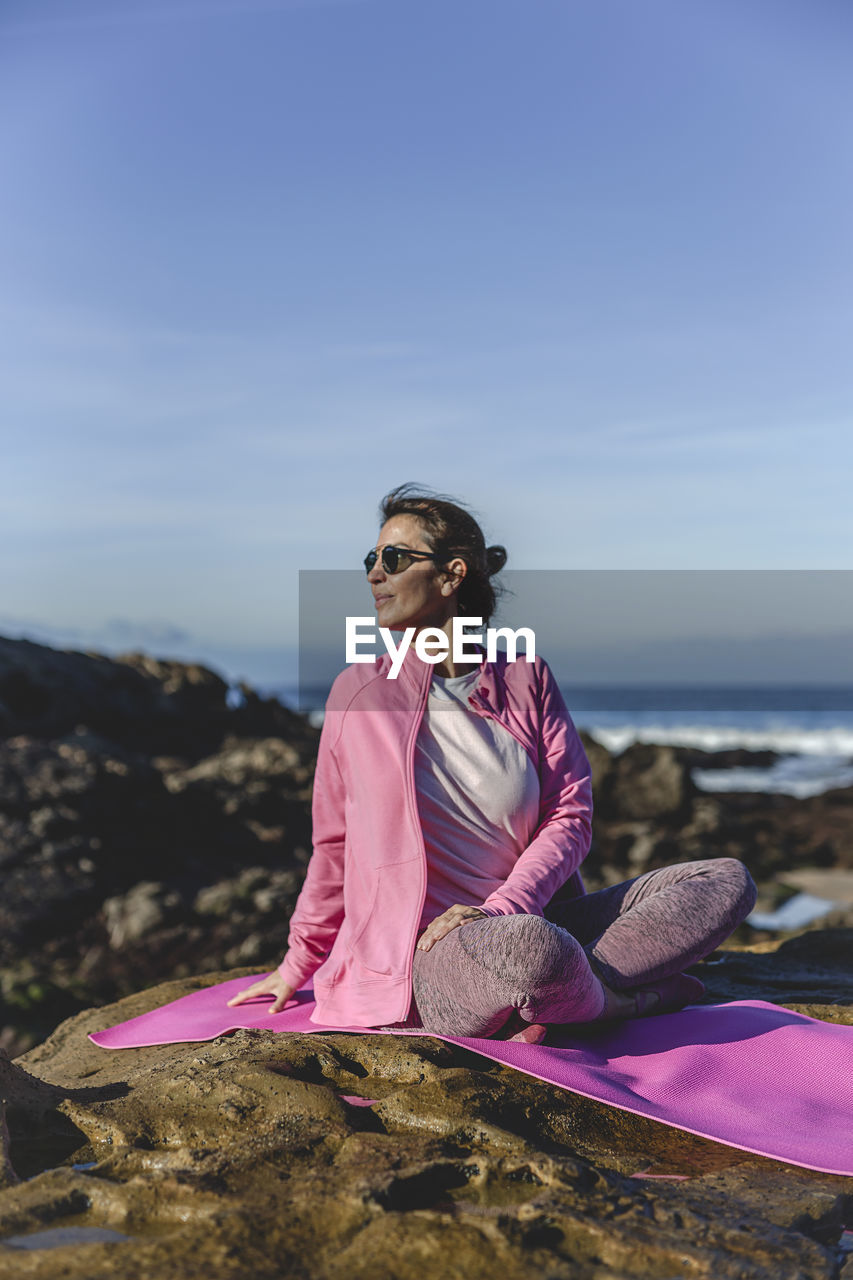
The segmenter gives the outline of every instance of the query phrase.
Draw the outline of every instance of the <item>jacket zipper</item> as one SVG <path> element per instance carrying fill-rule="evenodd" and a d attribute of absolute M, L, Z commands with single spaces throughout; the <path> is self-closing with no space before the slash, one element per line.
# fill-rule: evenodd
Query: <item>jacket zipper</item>
<path fill-rule="evenodd" d="M 408 1018 L 413 996 L 413 985 L 412 978 L 414 955 L 419 926 L 426 898 L 427 886 L 427 858 L 416 800 L 414 769 L 414 758 L 417 735 L 425 712 L 431 679 L 430 670 L 418 713 L 409 739 L 407 757 L 407 771 L 409 787 L 409 804 L 410 814 L 416 831 L 421 852 L 422 885 L 419 905 L 409 945 L 409 957 L 407 971 L 409 975 L 408 996 L 408 1003 L 401 1015 L 401 1021 Z"/>
<path fill-rule="evenodd" d="M 413 964 L 418 928 L 426 899 L 427 883 L 427 856 L 416 801 L 414 770 L 414 759 L 416 739 L 426 708 L 431 680 L 430 672 L 420 707 L 408 745 L 407 769 L 409 786 L 409 808 L 418 837 L 422 858 L 422 886 L 420 903 L 413 933 L 410 940 L 408 965 L 409 981 L 408 1006 L 401 1015 L 401 1020 L 407 1018 L 413 996 L 412 981 Z M 484 703 L 482 708 L 471 704 L 469 699 L 469 709 L 486 718 L 492 718 L 506 730 L 522 747 L 528 757 L 532 761 L 528 746 L 514 729 L 510 728 L 501 718 Z M 538 762 L 533 762 L 538 775 L 539 770 Z M 480 697 L 475 690 L 472 696 Z"/>

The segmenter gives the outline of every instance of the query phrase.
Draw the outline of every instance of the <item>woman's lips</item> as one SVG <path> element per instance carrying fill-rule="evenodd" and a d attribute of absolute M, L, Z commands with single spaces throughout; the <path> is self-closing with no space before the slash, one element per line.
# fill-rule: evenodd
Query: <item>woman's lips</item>
<path fill-rule="evenodd" d="M 385 602 L 393 597 L 390 595 L 378 595 L 374 597 L 375 607 L 378 608 Z"/>

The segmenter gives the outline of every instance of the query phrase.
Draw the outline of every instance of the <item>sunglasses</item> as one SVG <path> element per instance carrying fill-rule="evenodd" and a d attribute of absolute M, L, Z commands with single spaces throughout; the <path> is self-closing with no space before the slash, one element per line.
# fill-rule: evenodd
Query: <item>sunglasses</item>
<path fill-rule="evenodd" d="M 415 561 L 419 559 L 441 560 L 446 558 L 437 554 L 393 546 L 384 546 L 381 552 L 381 561 L 383 570 L 390 575 L 404 571 Z M 363 560 L 365 570 L 369 574 L 376 564 L 379 558 L 376 550 L 371 550 Z"/>

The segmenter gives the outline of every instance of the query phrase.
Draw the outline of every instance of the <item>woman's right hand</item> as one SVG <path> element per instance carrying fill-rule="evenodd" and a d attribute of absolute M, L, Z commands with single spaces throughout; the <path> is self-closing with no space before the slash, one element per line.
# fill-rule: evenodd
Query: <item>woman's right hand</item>
<path fill-rule="evenodd" d="M 275 1013 L 282 1011 L 287 1002 L 294 996 L 296 988 L 285 983 L 278 972 L 274 971 L 265 978 L 258 981 L 249 987 L 239 992 L 227 1002 L 229 1007 L 242 1004 L 254 997 L 271 994 L 275 997 L 273 1002 L 266 1012 Z"/>

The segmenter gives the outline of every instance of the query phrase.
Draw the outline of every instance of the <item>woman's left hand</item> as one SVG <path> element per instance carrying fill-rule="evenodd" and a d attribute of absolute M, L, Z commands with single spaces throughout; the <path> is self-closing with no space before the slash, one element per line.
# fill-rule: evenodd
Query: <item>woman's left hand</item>
<path fill-rule="evenodd" d="M 434 944 L 453 930 L 473 919 L 488 918 L 487 914 L 476 907 L 467 905 L 455 904 L 433 920 L 424 931 L 417 943 L 417 949 L 428 952 Z"/>

